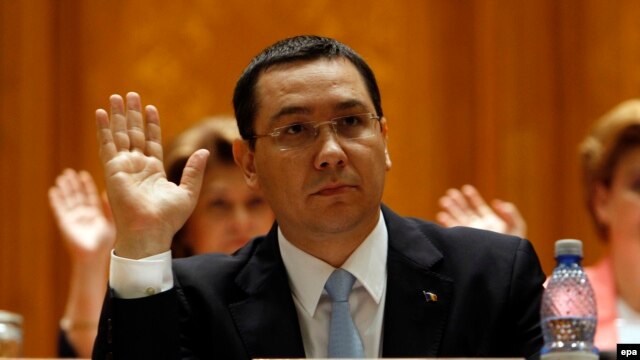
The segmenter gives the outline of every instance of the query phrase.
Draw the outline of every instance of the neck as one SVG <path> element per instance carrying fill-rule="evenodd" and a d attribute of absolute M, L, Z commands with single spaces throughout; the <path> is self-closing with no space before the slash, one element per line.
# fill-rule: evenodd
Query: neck
<path fill-rule="evenodd" d="M 611 251 L 613 268 L 617 295 L 625 301 L 635 312 L 640 312 L 640 262 L 637 261 L 637 255 L 640 254 L 640 243 L 636 242 L 630 242 L 632 243 L 620 244 L 617 247 L 615 243 L 611 244 Z"/>
<path fill-rule="evenodd" d="M 304 231 L 296 231 L 296 227 L 279 224 L 281 230 L 286 239 L 301 250 L 327 263 L 336 268 L 340 268 L 351 255 L 364 241 L 377 225 L 379 218 L 379 209 L 376 217 L 371 217 L 368 221 L 361 225 L 348 230 L 332 232 L 310 231 L 307 229 Z"/>

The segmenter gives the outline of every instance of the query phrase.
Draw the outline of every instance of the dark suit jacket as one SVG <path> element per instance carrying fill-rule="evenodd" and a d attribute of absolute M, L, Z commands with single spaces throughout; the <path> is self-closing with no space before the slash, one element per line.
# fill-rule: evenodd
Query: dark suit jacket
<path fill-rule="evenodd" d="M 422 220 L 401 217 L 382 206 L 389 236 L 388 278 L 382 340 L 384 357 L 534 357 L 542 345 L 539 323 L 539 309 L 545 276 L 531 244 L 523 239 L 462 227 L 446 229 Z M 277 233 L 275 225 L 267 236 L 255 239 L 232 256 L 210 254 L 175 260 L 173 265 L 175 285 L 172 290 L 141 299 L 125 300 L 106 296 L 93 358 L 139 359 L 184 358 L 216 359 L 285 358 L 305 357 L 296 311 L 277 242 Z M 424 291 L 437 294 L 437 301 L 426 301 Z"/>

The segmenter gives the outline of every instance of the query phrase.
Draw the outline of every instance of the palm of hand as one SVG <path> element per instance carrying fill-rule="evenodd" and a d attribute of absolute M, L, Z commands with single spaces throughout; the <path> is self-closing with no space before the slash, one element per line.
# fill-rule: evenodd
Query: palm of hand
<path fill-rule="evenodd" d="M 137 259 L 159 254 L 169 250 L 173 236 L 185 222 L 195 207 L 199 193 L 208 154 L 207 150 L 199 150 L 192 154 L 187 160 L 179 186 L 167 180 L 163 168 L 162 160 L 161 129 L 157 109 L 151 105 L 145 106 L 143 115 L 140 97 L 137 93 L 131 92 L 126 95 L 126 105 L 120 95 L 111 95 L 110 100 L 110 114 L 103 109 L 96 110 L 96 122 L 100 147 L 100 155 L 105 175 L 107 192 L 117 230 L 114 250 L 119 256 Z"/>
<path fill-rule="evenodd" d="M 60 226 L 64 236 L 71 249 L 72 256 L 79 258 L 86 258 L 96 254 L 100 255 L 111 248 L 113 244 L 115 236 L 115 230 L 114 226 L 104 215 L 100 208 L 87 203 L 84 203 L 67 210 L 64 214 L 60 214 Z"/>
<path fill-rule="evenodd" d="M 503 233 L 507 233 L 508 228 L 506 222 L 500 218 L 494 213 L 489 214 L 475 215 L 469 217 L 468 223 L 465 225 L 474 228 L 483 229 Z"/>
<path fill-rule="evenodd" d="M 445 226 L 465 226 L 513 235 L 522 237 L 526 236 L 526 223 L 516 207 L 510 203 L 499 200 L 493 200 L 490 208 L 479 193 L 473 186 L 464 185 L 462 191 L 453 188 L 448 190 L 446 194 L 440 199 L 440 203 L 442 210 L 437 215 L 438 221 Z"/>
<path fill-rule="evenodd" d="M 194 204 L 193 195 L 187 190 L 167 180 L 164 174 L 162 163 L 159 159 L 145 155 L 137 151 L 122 152 L 105 164 L 107 186 L 109 190 L 109 199 L 115 218 L 116 224 L 124 228 L 133 229 L 137 232 L 149 234 L 167 231 L 174 233 L 182 226 L 193 209 Z"/>

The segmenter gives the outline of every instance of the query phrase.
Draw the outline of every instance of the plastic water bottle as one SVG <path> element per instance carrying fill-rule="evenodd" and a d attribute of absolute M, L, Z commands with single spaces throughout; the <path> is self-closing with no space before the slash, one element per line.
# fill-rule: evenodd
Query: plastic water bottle
<path fill-rule="evenodd" d="M 566 359 L 598 359 L 598 351 L 593 344 L 597 321 L 597 312 L 595 298 L 592 288 L 581 264 L 583 253 L 581 240 L 563 239 L 555 242 L 555 256 L 557 264 L 548 283 L 543 295 L 541 310 L 541 323 L 544 340 L 544 345 L 540 355 L 543 360 Z"/>

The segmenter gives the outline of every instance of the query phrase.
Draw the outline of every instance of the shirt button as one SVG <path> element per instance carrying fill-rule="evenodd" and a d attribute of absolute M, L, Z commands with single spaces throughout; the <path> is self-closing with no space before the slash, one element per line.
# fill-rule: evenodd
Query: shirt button
<path fill-rule="evenodd" d="M 153 295 L 157 293 L 155 292 L 157 292 L 155 288 L 151 287 L 147 287 L 145 290 L 145 293 L 148 295 Z"/>

